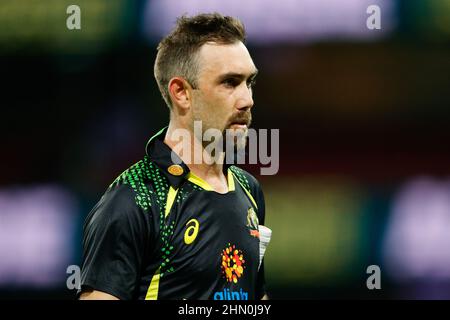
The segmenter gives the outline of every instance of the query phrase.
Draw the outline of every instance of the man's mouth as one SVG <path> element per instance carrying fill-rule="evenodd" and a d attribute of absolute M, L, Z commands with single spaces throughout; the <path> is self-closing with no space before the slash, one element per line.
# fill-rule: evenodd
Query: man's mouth
<path fill-rule="evenodd" d="M 229 128 L 236 129 L 241 129 L 245 130 L 249 128 L 250 122 L 251 121 L 249 117 L 245 117 L 239 117 L 230 122 Z"/>

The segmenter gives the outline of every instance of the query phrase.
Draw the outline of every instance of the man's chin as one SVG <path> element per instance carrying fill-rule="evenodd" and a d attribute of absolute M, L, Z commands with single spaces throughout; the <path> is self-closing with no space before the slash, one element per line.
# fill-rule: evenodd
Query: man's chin
<path fill-rule="evenodd" d="M 233 141 L 237 142 L 236 141 L 236 139 L 244 139 L 247 137 L 248 133 L 248 126 L 244 124 L 232 124 L 226 129 L 226 133 L 225 136 L 233 137 Z"/>
<path fill-rule="evenodd" d="M 242 130 L 243 131 L 246 133 L 248 130 L 248 126 L 245 124 L 233 124 L 229 126 L 228 129 L 234 131 Z"/>
<path fill-rule="evenodd" d="M 241 149 L 245 149 L 247 142 L 247 130 L 237 129 L 236 130 L 230 129 L 229 133 L 228 131 L 227 141 L 231 141 L 231 144 L 239 150 Z"/>

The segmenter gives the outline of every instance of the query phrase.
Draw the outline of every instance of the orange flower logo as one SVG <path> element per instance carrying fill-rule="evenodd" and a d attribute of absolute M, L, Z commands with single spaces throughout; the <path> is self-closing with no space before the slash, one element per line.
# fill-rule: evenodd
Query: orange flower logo
<path fill-rule="evenodd" d="M 228 282 L 232 282 L 237 283 L 238 279 L 242 276 L 244 269 L 244 265 L 245 261 L 241 250 L 236 249 L 234 245 L 228 244 L 227 248 L 223 250 L 221 255 L 222 257 L 222 261 L 221 268 Z"/>

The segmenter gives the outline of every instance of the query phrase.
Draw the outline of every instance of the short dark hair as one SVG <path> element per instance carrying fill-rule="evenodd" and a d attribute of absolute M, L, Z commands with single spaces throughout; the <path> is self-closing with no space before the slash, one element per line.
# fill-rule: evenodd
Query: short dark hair
<path fill-rule="evenodd" d="M 177 19 L 176 27 L 166 37 L 162 39 L 157 48 L 157 55 L 154 67 L 154 74 L 163 98 L 170 109 L 172 106 L 168 90 L 168 84 L 171 78 L 176 76 L 180 76 L 186 79 L 191 85 L 196 86 L 197 78 L 199 67 L 197 61 L 196 56 L 200 47 L 207 42 L 213 42 L 221 44 L 232 44 L 239 41 L 245 43 L 245 30 L 243 25 L 239 19 L 228 16 L 224 16 L 218 13 L 212 13 L 208 14 L 200 14 L 192 17 L 182 16 Z"/>

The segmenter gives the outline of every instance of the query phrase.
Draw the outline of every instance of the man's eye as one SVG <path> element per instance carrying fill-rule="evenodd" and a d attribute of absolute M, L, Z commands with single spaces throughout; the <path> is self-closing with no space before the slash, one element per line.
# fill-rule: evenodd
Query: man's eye
<path fill-rule="evenodd" d="M 247 81 L 247 87 L 252 88 L 256 85 L 256 80 L 254 79 Z"/>
<path fill-rule="evenodd" d="M 239 85 L 239 82 L 235 79 L 229 78 L 231 79 L 226 79 L 221 83 L 225 84 L 225 86 L 229 87 L 233 87 L 233 88 Z"/>

